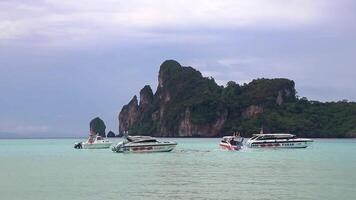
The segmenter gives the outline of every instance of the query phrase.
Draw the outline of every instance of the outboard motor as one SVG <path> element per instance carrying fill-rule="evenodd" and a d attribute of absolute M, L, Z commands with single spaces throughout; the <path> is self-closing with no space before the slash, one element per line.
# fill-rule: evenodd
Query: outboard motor
<path fill-rule="evenodd" d="M 75 143 L 74 146 L 75 149 L 82 149 L 82 142 L 78 142 L 80 143 Z"/>

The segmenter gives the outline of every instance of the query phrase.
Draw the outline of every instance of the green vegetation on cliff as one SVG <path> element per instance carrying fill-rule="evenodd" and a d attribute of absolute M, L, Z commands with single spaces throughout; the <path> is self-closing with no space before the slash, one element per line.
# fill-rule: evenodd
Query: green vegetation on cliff
<path fill-rule="evenodd" d="M 245 137 L 258 132 L 261 127 L 270 132 L 290 132 L 300 136 L 315 137 L 355 137 L 356 129 L 356 103 L 340 102 L 323 103 L 314 101 L 309 101 L 305 98 L 296 98 L 295 83 L 291 80 L 279 78 L 275 79 L 256 79 L 248 84 L 240 85 L 232 81 L 228 82 L 226 87 L 217 85 L 213 78 L 206 78 L 198 71 L 191 67 L 182 67 L 177 61 L 169 60 L 161 64 L 159 75 L 159 83 L 156 93 L 152 95 L 152 91 L 147 85 L 140 93 L 140 105 L 135 101 L 131 101 L 120 114 L 120 133 L 127 130 L 132 134 L 140 134 L 171 137 L 200 136 L 219 136 L 229 134 L 235 131 L 240 131 Z"/>

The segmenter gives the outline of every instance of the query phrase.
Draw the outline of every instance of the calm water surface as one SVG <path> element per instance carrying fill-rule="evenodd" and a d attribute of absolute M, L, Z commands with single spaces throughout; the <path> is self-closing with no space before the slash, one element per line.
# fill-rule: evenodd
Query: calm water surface
<path fill-rule="evenodd" d="M 280 200 L 311 199 L 349 200 L 356 199 L 356 140 L 332 139 L 316 140 L 311 148 L 303 149 L 275 150 L 255 150 L 247 149 L 237 152 L 229 152 L 218 150 L 219 139 L 170 139 L 180 143 L 173 152 L 167 153 L 137 154 L 121 154 L 113 153 L 109 150 L 78 150 L 73 148 L 73 144 L 80 140 L 74 139 L 33 139 L 0 140 L 0 200 L 69 200 L 76 199 L 80 200 L 137 199 L 213 199 L 276 199 Z"/>

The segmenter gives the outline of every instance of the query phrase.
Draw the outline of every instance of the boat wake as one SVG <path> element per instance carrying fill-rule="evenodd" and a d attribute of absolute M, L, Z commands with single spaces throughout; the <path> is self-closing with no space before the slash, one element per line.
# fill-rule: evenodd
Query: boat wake
<path fill-rule="evenodd" d="M 180 150 L 175 150 L 172 152 L 179 153 L 205 153 L 212 152 L 212 150 L 207 150 L 191 149 L 178 149 Z"/>

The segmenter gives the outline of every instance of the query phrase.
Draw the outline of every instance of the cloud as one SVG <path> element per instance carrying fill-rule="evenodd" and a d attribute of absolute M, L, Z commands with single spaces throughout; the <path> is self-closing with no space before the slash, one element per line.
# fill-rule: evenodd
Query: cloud
<path fill-rule="evenodd" d="M 102 117 L 114 131 L 117 126 L 117 113 L 143 85 L 150 83 L 153 88 L 157 85 L 158 67 L 164 59 L 175 59 L 183 65 L 189 65 L 199 70 L 206 76 L 212 76 L 221 86 L 232 80 L 242 84 L 260 77 L 272 78 L 283 77 L 295 80 L 298 94 L 313 99 L 325 101 L 345 99 L 356 101 L 355 90 L 355 26 L 352 26 L 356 18 L 355 10 L 356 4 L 354 0 L 289 0 L 193 0 L 189 1 L 169 0 L 101 0 L 94 1 L 74 0 L 2 0 L 0 6 L 0 89 L 7 97 L 1 99 L 0 131 L 15 131 L 23 134 L 34 135 L 38 132 L 49 135 L 86 135 L 89 120 L 96 116 Z"/>
<path fill-rule="evenodd" d="M 47 133 L 50 131 L 50 127 L 46 125 L 28 124 L 30 123 L 20 122 L 16 121 L 2 120 L 0 124 L 0 133 L 11 133 L 19 135 L 23 135 L 23 136 L 27 135 L 40 134 Z"/>
<path fill-rule="evenodd" d="M 210 76 L 214 77 L 217 83 L 221 85 L 225 85 L 229 81 L 235 81 L 240 84 L 248 83 L 254 79 L 259 78 L 272 78 L 276 77 L 277 72 L 279 77 L 289 77 L 290 74 L 294 74 L 299 69 L 294 67 L 296 66 L 291 66 L 291 64 L 275 58 L 267 58 L 248 56 L 233 56 L 235 57 L 216 58 L 208 59 L 197 61 L 191 61 L 193 62 L 188 64 L 194 66 L 199 66 L 204 76 Z"/>
<path fill-rule="evenodd" d="M 227 29 L 244 28 L 287 28 L 312 25 L 320 22 L 324 17 L 326 6 L 321 6 L 320 1 L 296 0 L 289 1 L 279 0 L 252 0 L 248 1 L 224 0 L 215 0 L 207 1 L 203 0 L 187 1 L 160 0 L 152 1 L 146 0 L 118 1 L 110 0 L 90 1 L 78 0 L 74 1 L 49 0 L 45 1 L 1 1 L 0 6 L 2 12 L 0 20 L 0 42 L 11 40 L 20 40 L 24 41 L 29 38 L 36 38 L 36 43 L 41 42 L 47 44 L 66 45 L 76 43 L 93 43 L 97 40 L 104 41 L 109 38 L 121 41 L 123 37 L 155 39 L 170 33 L 163 30 L 191 30 L 215 28 Z M 182 34 L 177 36 L 188 37 Z"/>

